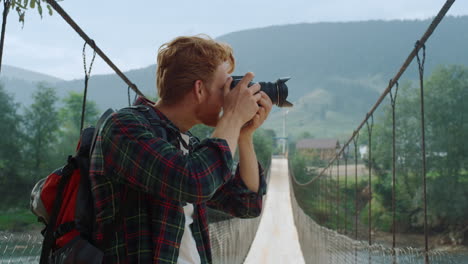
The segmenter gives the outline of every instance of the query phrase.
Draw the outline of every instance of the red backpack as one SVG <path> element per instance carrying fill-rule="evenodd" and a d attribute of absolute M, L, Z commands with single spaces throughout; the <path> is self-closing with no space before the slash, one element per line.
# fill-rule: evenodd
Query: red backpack
<path fill-rule="evenodd" d="M 45 229 L 41 232 L 44 235 L 40 263 L 101 263 L 103 254 L 92 242 L 92 236 L 94 220 L 93 201 L 89 176 L 90 155 L 93 149 L 99 128 L 114 111 L 110 108 L 101 116 L 96 127 L 89 127 L 82 131 L 74 156 L 69 156 L 66 164 L 38 182 L 32 191 L 30 205 L 31 211 L 38 216 L 38 220 L 45 224 Z"/>
<path fill-rule="evenodd" d="M 74 156 L 69 156 L 66 165 L 58 169 L 37 183 L 31 194 L 30 208 L 33 213 L 38 216 L 38 220 L 46 224 L 46 228 L 41 232 L 44 236 L 41 255 L 40 264 L 52 263 L 56 264 L 63 263 L 102 263 L 103 253 L 93 242 L 92 237 L 95 221 L 94 206 L 89 175 L 90 158 L 99 129 L 105 121 L 114 111 L 110 108 L 100 118 L 95 128 L 90 127 L 83 130 Z M 160 121 L 152 107 L 141 105 L 126 108 L 142 115 L 150 121 L 153 131 L 162 137 L 167 138 L 164 121 Z M 112 225 L 108 231 L 113 232 Z"/>

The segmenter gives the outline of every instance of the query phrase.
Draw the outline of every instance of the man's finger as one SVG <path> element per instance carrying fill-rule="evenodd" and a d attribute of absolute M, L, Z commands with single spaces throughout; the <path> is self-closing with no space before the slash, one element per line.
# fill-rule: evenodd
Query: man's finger
<path fill-rule="evenodd" d="M 259 102 L 262 98 L 262 97 L 260 93 L 258 93 L 254 95 L 254 98 L 257 103 L 259 103 Z"/>
<path fill-rule="evenodd" d="M 267 107 L 268 105 L 268 103 L 267 98 L 266 100 L 263 96 L 258 102 L 259 105 L 263 107 Z"/>
<path fill-rule="evenodd" d="M 248 86 L 249 83 L 253 80 L 254 76 L 255 75 L 251 72 L 246 73 L 245 75 L 238 84 L 237 86 Z"/>
<path fill-rule="evenodd" d="M 259 83 L 256 83 L 254 84 L 248 88 L 251 89 L 252 94 L 256 94 L 260 91 L 261 87 Z"/>
<path fill-rule="evenodd" d="M 263 97 L 259 100 L 258 104 L 262 107 L 265 108 L 265 109 L 268 114 L 270 112 L 272 108 L 272 104 L 270 99 L 266 98 L 263 98 Z"/>
<path fill-rule="evenodd" d="M 261 91 L 260 94 L 262 94 L 262 98 L 266 100 L 264 101 L 269 103 L 268 104 L 264 104 L 264 106 L 270 105 L 271 107 L 273 103 L 272 103 L 271 99 L 265 92 Z"/>

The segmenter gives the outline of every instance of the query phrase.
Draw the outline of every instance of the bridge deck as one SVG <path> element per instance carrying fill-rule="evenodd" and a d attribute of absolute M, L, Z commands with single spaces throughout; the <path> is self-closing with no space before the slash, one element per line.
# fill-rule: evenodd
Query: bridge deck
<path fill-rule="evenodd" d="M 291 263 L 298 264 L 305 263 L 303 257 L 300 247 L 296 228 L 294 223 L 290 195 L 287 159 L 283 158 L 273 158 L 271 166 L 271 171 L 270 180 L 262 217 L 257 233 L 246 259 L 245 263 L 249 264 L 268 263 Z"/>

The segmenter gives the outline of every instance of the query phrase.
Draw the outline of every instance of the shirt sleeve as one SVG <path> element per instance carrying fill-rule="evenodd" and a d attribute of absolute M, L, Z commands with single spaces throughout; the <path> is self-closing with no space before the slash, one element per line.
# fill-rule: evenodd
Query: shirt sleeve
<path fill-rule="evenodd" d="M 100 133 L 100 138 L 105 166 L 105 170 L 117 176 L 117 180 L 137 190 L 159 196 L 163 198 L 192 203 L 200 203 L 210 200 L 217 190 L 232 178 L 231 166 L 233 162 L 229 147 L 224 139 L 218 139 L 214 138 L 206 139 L 196 146 L 190 154 L 186 155 L 173 145 L 164 139 L 155 135 L 148 121 L 143 117 L 129 111 L 121 111 L 111 116 L 110 121 L 105 124 Z"/>
<path fill-rule="evenodd" d="M 240 176 L 239 164 L 237 167 L 234 177 L 221 187 L 217 191 L 209 201 L 206 202 L 208 207 L 218 210 L 239 218 L 253 218 L 260 215 L 262 209 L 263 197 L 266 193 L 267 186 L 263 169 L 259 163 L 259 172 L 260 184 L 258 192 L 250 191 Z"/>

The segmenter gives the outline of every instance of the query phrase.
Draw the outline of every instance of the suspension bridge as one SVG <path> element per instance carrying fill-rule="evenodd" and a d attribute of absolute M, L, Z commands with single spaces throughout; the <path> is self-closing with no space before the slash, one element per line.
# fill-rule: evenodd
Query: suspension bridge
<path fill-rule="evenodd" d="M 428 221 L 426 184 L 427 176 L 426 169 L 424 87 L 424 66 L 426 54 L 426 42 L 439 24 L 455 0 L 448 0 L 434 19 L 432 23 L 419 39 L 399 70 L 389 82 L 388 86 L 342 148 L 330 162 L 314 177 L 306 182 L 298 182 L 287 156 L 273 157 L 268 174 L 268 192 L 264 199 L 264 208 L 260 217 L 253 219 L 224 219 L 210 224 L 210 232 L 214 263 L 413 263 L 468 263 L 468 254 L 452 257 L 441 251 L 430 246 Z M 421 201 L 423 229 L 423 240 L 421 245 L 397 247 L 396 218 L 397 197 L 395 165 L 397 157 L 395 143 L 395 113 L 398 81 L 415 58 L 418 65 L 420 84 L 421 159 Z M 379 240 L 374 227 L 372 206 L 374 170 L 372 163 L 367 164 L 368 174 L 363 186 L 358 186 L 358 171 L 348 171 L 348 165 L 354 163 L 357 169 L 357 160 L 358 138 L 366 136 L 369 148 L 368 161 L 372 161 L 373 127 L 374 113 L 386 97 L 390 97 L 393 118 L 391 139 L 392 143 L 391 198 L 392 218 L 390 239 L 386 241 Z M 42 237 L 27 234 L 20 236 L 4 233 L 0 233 L 0 263 L 38 263 Z M 136 87 L 112 62 L 96 44 L 66 13 L 54 0 L 46 1 L 68 22 L 94 51 L 106 61 L 136 94 L 143 95 Z M 296 197 L 305 193 L 314 199 L 306 205 Z M 340 177 L 340 163 L 345 165 L 344 179 Z M 85 100 L 89 71 L 85 79 Z M 361 221 L 362 215 L 366 215 L 366 222 Z M 308 207 L 313 209 L 311 213 L 303 208 Z M 350 149 L 355 151 L 354 155 L 350 155 Z"/>

